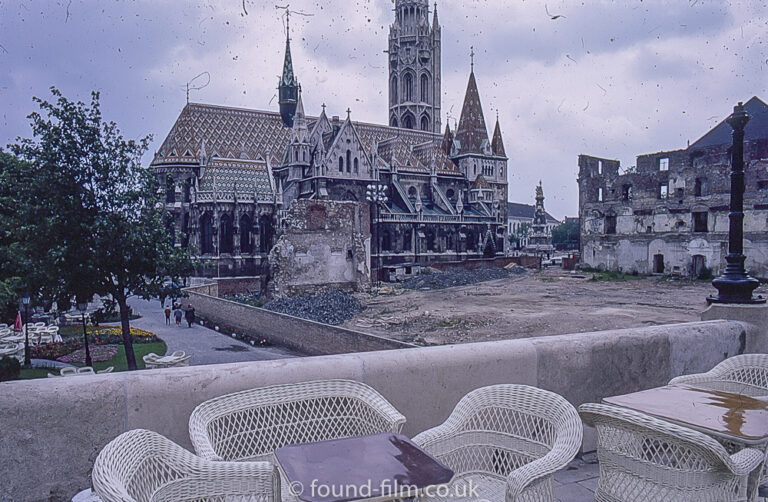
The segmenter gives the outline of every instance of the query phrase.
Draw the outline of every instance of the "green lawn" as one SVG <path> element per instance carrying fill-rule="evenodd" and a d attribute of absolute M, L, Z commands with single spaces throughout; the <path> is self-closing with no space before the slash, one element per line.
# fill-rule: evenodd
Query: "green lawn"
<path fill-rule="evenodd" d="M 143 355 L 153 352 L 161 356 L 166 354 L 167 347 L 165 343 L 161 342 L 142 344 L 133 344 L 137 365 L 139 369 L 144 369 Z M 98 371 L 110 366 L 114 367 L 114 372 L 127 371 L 127 365 L 125 357 L 125 349 L 123 345 L 118 345 L 118 352 L 111 360 L 107 361 L 93 363 L 94 370 Z M 47 372 L 56 373 L 56 370 L 45 368 L 35 368 L 31 369 L 22 369 L 20 379 L 47 378 Z"/>

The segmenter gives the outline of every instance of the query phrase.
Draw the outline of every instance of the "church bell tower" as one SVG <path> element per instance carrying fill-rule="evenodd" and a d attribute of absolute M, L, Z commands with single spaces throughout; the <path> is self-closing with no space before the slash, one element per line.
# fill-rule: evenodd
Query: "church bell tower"
<path fill-rule="evenodd" d="M 391 126 L 419 130 L 441 133 L 441 38 L 436 3 L 434 7 L 432 25 L 429 21 L 429 0 L 395 0 L 395 21 L 390 27 L 388 52 L 389 60 L 389 122 Z"/>
<path fill-rule="evenodd" d="M 290 32 L 287 26 L 285 55 L 283 71 L 278 86 L 279 107 L 282 120 L 284 127 L 292 128 L 297 106 L 299 94 L 299 85 L 294 73 L 290 48 Z"/>

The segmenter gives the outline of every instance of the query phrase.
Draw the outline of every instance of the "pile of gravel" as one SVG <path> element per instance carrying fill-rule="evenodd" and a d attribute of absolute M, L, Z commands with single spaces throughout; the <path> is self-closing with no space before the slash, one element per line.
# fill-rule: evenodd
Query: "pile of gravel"
<path fill-rule="evenodd" d="M 361 303 L 353 296 L 341 290 L 332 290 L 326 293 L 321 293 L 310 296 L 288 298 L 272 300 L 261 307 L 265 309 L 331 325 L 338 325 L 353 317 L 363 309 Z"/>
<path fill-rule="evenodd" d="M 514 267 L 509 269 L 497 268 L 482 268 L 471 270 L 451 270 L 443 272 L 422 273 L 401 283 L 402 288 L 417 290 L 436 289 L 442 289 L 457 286 L 462 286 L 480 282 L 504 278 L 513 275 L 526 273 L 526 269 L 522 267 Z"/>

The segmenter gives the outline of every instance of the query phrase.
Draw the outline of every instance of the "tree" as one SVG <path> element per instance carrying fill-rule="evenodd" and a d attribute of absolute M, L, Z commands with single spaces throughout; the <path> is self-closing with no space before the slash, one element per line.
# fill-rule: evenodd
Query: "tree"
<path fill-rule="evenodd" d="M 137 369 L 130 333 L 128 299 L 135 295 L 148 299 L 167 290 L 169 284 L 181 284 L 180 278 L 192 272 L 192 263 L 185 251 L 174 247 L 172 238 L 163 225 L 166 214 L 159 199 L 157 181 L 148 168 L 141 167 L 141 157 L 148 147 L 150 137 L 126 141 L 114 122 L 103 121 L 97 92 L 92 93 L 90 105 L 69 101 L 55 88 L 51 88 L 55 103 L 34 97 L 41 111 L 29 115 L 34 138 L 20 140 L 11 149 L 29 168 L 26 186 L 18 188 L 24 226 L 15 233 L 17 240 L 22 234 L 31 237 L 21 242 L 29 257 L 28 269 L 36 270 L 27 286 L 33 291 L 59 299 L 90 298 L 95 294 L 110 295 L 118 303 L 128 368 Z"/>
<path fill-rule="evenodd" d="M 552 242 L 556 249 L 565 250 L 579 249 L 580 235 L 578 220 L 573 218 L 571 219 L 567 219 L 561 224 L 552 229 Z"/>

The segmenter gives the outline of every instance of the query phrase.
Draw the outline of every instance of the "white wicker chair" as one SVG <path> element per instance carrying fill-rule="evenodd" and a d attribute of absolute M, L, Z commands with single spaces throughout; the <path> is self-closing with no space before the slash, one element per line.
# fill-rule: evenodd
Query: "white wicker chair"
<path fill-rule="evenodd" d="M 702 433 L 625 408 L 589 403 L 581 406 L 579 410 L 584 421 L 597 429 L 600 476 L 595 502 L 644 502 L 648 501 L 703 502 L 741 502 L 747 500 L 748 475 L 763 461 L 764 453 L 755 449 L 747 448 L 731 455 L 714 439 Z"/>
<path fill-rule="evenodd" d="M 94 464 L 92 478 L 94 490 L 103 502 L 138 502 L 231 501 L 268 502 L 279 501 L 280 485 L 279 478 L 273 465 L 267 462 L 212 462 L 201 459 L 159 434 L 145 430 L 137 429 L 122 434 L 109 443 L 99 454 Z"/>
<path fill-rule="evenodd" d="M 190 437 L 197 454 L 209 460 L 273 460 L 273 453 L 277 448 L 287 445 L 386 432 L 400 433 L 406 418 L 374 389 L 362 383 L 348 380 L 323 380 L 258 388 L 218 397 L 202 403 L 192 412 L 189 422 Z"/>
<path fill-rule="evenodd" d="M 758 397 L 768 395 L 768 354 L 743 354 L 726 359 L 706 373 L 686 375 L 680 376 L 671 380 L 669 384 L 684 384 L 711 389 L 738 393 Z"/>
<path fill-rule="evenodd" d="M 478 499 L 513 502 L 532 501 L 554 501 L 553 473 L 567 466 L 581 447 L 582 425 L 575 408 L 560 395 L 530 386 L 506 384 L 479 388 L 469 393 L 461 399 L 447 420 L 439 426 L 419 434 L 412 440 L 455 471 L 455 475 L 450 485 L 453 498 L 420 498 L 420 500 L 476 500 L 460 494 L 469 494 L 468 487 L 475 486 Z"/>

